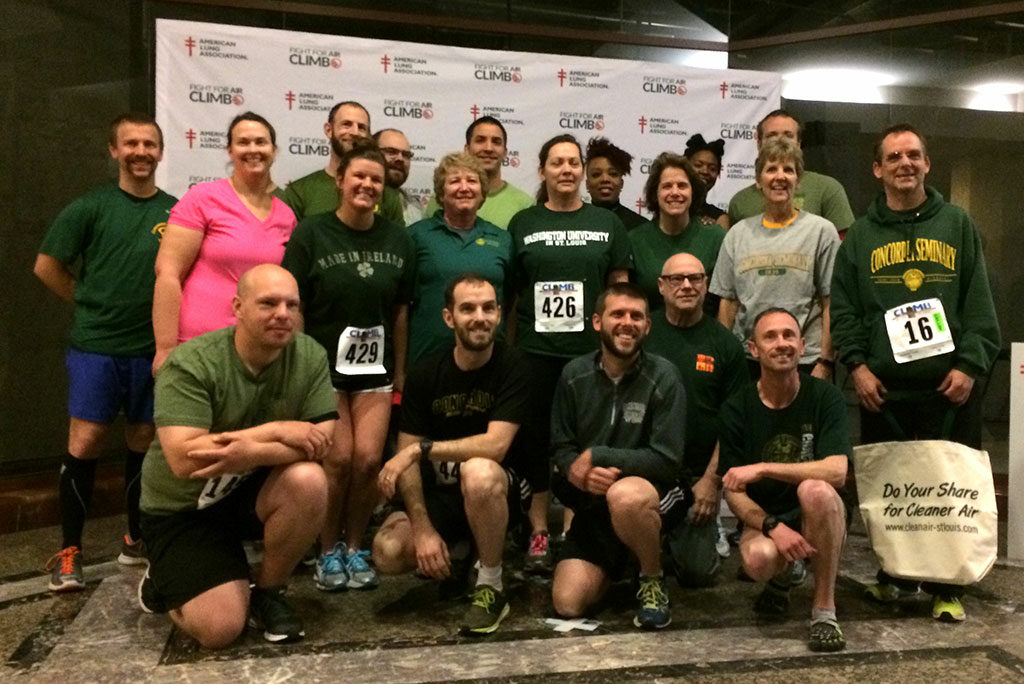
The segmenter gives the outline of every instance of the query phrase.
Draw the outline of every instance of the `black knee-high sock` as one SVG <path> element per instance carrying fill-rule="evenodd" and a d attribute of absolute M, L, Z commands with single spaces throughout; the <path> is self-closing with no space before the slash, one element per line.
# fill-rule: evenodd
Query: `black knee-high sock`
<path fill-rule="evenodd" d="M 141 468 L 145 453 L 129 450 L 126 455 L 125 462 L 125 507 L 127 515 L 128 532 L 133 542 L 139 540 L 141 536 L 139 505 L 141 490 Z"/>
<path fill-rule="evenodd" d="M 93 459 L 78 459 L 67 453 L 63 459 L 59 479 L 59 496 L 63 543 L 62 548 L 73 546 L 82 547 L 82 534 L 87 511 L 92 497 L 97 461 Z"/>

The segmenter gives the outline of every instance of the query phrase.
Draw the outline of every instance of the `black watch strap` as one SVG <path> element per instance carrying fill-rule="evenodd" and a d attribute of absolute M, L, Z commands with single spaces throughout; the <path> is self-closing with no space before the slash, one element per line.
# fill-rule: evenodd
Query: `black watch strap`
<path fill-rule="evenodd" d="M 764 536 L 769 537 L 772 530 L 781 523 L 773 515 L 766 515 L 762 523 L 761 531 Z"/>
<path fill-rule="evenodd" d="M 433 446 L 433 441 L 428 439 L 421 440 L 419 445 L 421 454 L 421 459 L 429 459 L 430 454 Z"/>

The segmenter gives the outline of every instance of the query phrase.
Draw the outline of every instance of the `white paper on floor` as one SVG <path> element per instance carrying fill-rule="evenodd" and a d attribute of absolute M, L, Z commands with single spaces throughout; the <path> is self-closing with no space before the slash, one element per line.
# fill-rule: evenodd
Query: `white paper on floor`
<path fill-rule="evenodd" d="M 555 632 L 567 632 L 576 629 L 580 629 L 588 631 L 594 631 L 600 624 L 597 620 L 583 619 L 567 620 L 550 618 L 546 618 L 544 622 L 553 626 Z"/>

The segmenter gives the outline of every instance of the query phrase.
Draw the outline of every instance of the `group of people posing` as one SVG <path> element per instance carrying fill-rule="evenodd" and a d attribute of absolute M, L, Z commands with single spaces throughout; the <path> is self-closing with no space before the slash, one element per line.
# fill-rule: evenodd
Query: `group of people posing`
<path fill-rule="evenodd" d="M 837 363 L 847 366 L 861 405 L 862 442 L 935 437 L 946 413 L 952 414 L 950 438 L 977 447 L 981 440 L 980 390 L 1001 345 L 979 234 L 965 213 L 924 183 L 930 166 L 924 135 L 905 123 L 886 129 L 876 145 L 873 171 L 884 191 L 857 221 L 837 181 L 804 169 L 798 121 L 781 109 L 758 122 L 754 184 L 735 195 L 726 212 L 704 201 L 720 172 L 724 144 L 693 136 L 684 151 L 658 154 L 643 190 L 651 221 L 621 206 L 619 195 L 633 157 L 604 138 L 553 137 L 540 148 L 536 198 L 501 179 L 508 139 L 500 120 L 484 116 L 468 126 L 463 150 L 440 159 L 426 216 L 404 227 L 421 209 L 400 191 L 414 157 L 403 133 L 389 128 L 370 136 L 370 113 L 355 101 L 334 106 L 323 129 L 332 146 L 328 165 L 279 189 L 270 176 L 276 150 L 274 126 L 256 113 L 241 113 L 228 126 L 231 177 L 191 187 L 179 201 L 155 187 L 154 173 L 164 151 L 161 130 L 149 115 L 123 114 L 111 124 L 109 147 L 120 178 L 73 201 L 55 220 L 40 249 L 34 272 L 54 293 L 76 304 L 68 352 L 70 436 L 59 477 L 63 547 L 50 561 L 52 591 L 83 588 L 82 533 L 100 450 L 118 413 L 125 413 L 127 530 L 119 560 L 148 567 L 138 589 L 143 610 L 163 613 L 206 648 L 225 647 L 250 623 L 272 642 L 302 638 L 302 622 L 283 594 L 304 555 L 314 562 L 313 582 L 323 591 L 375 588 L 381 575 L 415 571 L 469 602 L 460 630 L 472 634 L 493 633 L 510 610 L 501 570 L 507 532 L 523 530 L 527 571 L 553 571 L 552 600 L 556 614 L 575 618 L 593 612 L 612 582 L 636 576 L 636 627 L 657 630 L 672 621 L 663 562 L 684 586 L 707 586 L 719 570 L 717 513 L 722 492 L 740 524 L 739 548 L 748 578 L 765 584 L 754 609 L 783 615 L 808 566 L 815 579 L 808 647 L 827 652 L 845 647 L 834 604 L 835 579 L 853 504 L 844 489 L 851 446 L 842 394 L 830 380 Z M 933 617 L 962 621 L 961 586 L 934 585 Z M 882 573 L 866 591 L 876 601 L 897 601 L 918 587 Z M 554 557 L 548 526 L 552 494 L 565 506 L 562 540 Z M 262 562 L 252 575 L 241 542 L 263 539 Z M 385 502 L 387 515 L 369 540 L 372 513 Z M 906 317 L 923 306 L 939 317 Z"/>

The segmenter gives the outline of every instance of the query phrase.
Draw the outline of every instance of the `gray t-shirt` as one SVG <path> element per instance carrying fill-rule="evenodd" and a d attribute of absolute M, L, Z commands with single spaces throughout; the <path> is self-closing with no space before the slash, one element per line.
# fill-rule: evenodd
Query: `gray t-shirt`
<path fill-rule="evenodd" d="M 819 299 L 830 295 L 830 285 L 834 261 L 839 242 L 837 230 L 830 221 L 801 210 L 793 222 L 781 228 L 769 228 L 762 223 L 763 213 L 741 221 L 726 233 L 710 285 L 710 292 L 740 302 L 732 330 L 743 343 L 752 336 L 754 320 L 761 311 L 773 307 L 784 307 L 796 317 L 806 341 L 806 347 L 800 363 L 811 363 L 821 354 L 822 310 Z"/>

